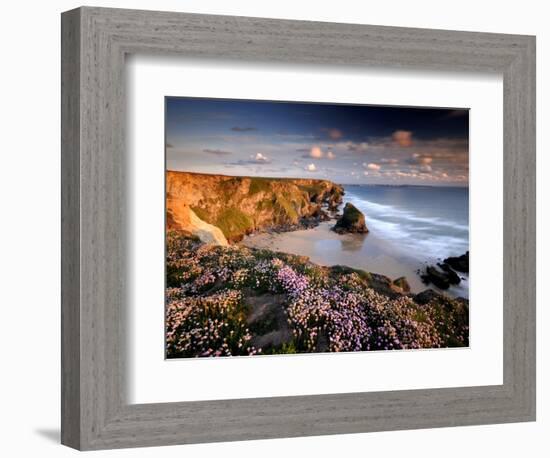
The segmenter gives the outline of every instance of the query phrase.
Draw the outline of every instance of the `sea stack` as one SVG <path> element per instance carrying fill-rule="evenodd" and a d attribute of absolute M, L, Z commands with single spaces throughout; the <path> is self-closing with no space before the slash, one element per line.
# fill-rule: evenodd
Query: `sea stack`
<path fill-rule="evenodd" d="M 332 229 L 336 232 L 340 234 L 347 233 L 367 233 L 368 229 L 365 223 L 365 217 L 363 213 L 359 210 L 352 204 L 348 202 L 345 206 L 343 211 L 343 215 L 337 220 L 336 224 Z"/>

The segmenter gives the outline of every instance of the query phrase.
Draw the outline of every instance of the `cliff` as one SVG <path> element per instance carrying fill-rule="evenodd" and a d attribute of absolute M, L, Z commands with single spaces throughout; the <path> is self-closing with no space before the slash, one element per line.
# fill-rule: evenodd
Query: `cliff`
<path fill-rule="evenodd" d="M 238 241 L 245 235 L 257 230 L 274 229 L 278 230 L 293 229 L 305 224 L 311 224 L 327 216 L 324 207 L 334 209 L 341 203 L 344 192 L 343 187 L 327 180 L 243 177 L 201 174 L 185 172 L 166 171 L 166 195 L 167 229 L 181 231 L 198 236 L 203 242 L 225 245 L 227 241 Z"/>

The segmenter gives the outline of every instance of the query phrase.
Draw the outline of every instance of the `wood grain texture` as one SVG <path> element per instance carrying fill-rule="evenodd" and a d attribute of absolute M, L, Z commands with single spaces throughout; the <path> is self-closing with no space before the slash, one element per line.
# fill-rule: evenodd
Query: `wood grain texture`
<path fill-rule="evenodd" d="M 79 163 L 80 137 L 80 12 L 76 10 L 65 14 L 62 22 L 61 39 L 62 44 L 61 53 L 61 87 L 62 91 L 61 110 L 62 121 L 61 142 L 61 181 L 61 253 L 62 259 L 61 282 L 62 323 L 61 330 L 61 389 L 62 413 L 61 436 L 62 443 L 78 448 L 80 444 L 80 305 L 79 295 L 80 291 L 79 270 L 80 266 L 79 237 L 80 230 L 79 195 L 80 168 Z"/>
<path fill-rule="evenodd" d="M 436 427 L 533 420 L 535 416 L 535 38 L 525 36 L 189 14 L 85 7 L 62 14 L 62 90 L 62 160 L 63 164 L 62 227 L 63 424 L 62 443 L 80 449 L 97 449 Z M 127 300 L 126 229 L 127 188 L 125 134 L 126 130 L 124 60 L 127 53 L 176 55 L 186 57 L 279 63 L 365 67 L 372 66 L 503 73 L 504 81 L 504 385 L 491 386 L 402 391 L 140 405 L 129 405 L 126 399 L 125 341 Z"/>

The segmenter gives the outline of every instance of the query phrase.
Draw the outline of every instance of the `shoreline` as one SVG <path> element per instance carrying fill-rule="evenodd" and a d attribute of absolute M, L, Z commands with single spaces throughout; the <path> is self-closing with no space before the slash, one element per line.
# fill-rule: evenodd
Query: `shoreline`
<path fill-rule="evenodd" d="M 281 231 L 265 231 L 257 232 L 247 235 L 235 245 L 249 248 L 266 249 L 277 252 L 309 257 L 310 261 L 321 266 L 329 267 L 337 265 L 341 265 L 382 275 L 394 280 L 400 277 L 405 277 L 411 288 L 411 293 L 416 294 L 431 288 L 438 293 L 455 298 L 469 299 L 469 287 L 468 276 L 460 275 L 463 279 L 460 285 L 451 287 L 446 290 L 439 289 L 432 284 L 424 284 L 418 272 L 429 264 L 437 263 L 438 259 L 428 260 L 419 260 L 413 257 L 398 252 L 389 241 L 383 239 L 371 232 L 367 234 L 338 234 L 331 230 L 337 220 L 332 219 L 320 222 L 316 227 Z"/>

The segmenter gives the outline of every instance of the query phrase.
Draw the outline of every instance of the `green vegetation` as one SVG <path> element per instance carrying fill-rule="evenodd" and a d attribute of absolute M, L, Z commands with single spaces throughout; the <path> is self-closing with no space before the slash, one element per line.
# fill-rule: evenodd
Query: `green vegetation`
<path fill-rule="evenodd" d="M 326 188 L 323 183 L 324 182 L 320 182 L 309 185 L 298 185 L 298 186 L 302 191 L 307 192 L 311 200 L 311 197 L 316 196 L 322 193 Z"/>
<path fill-rule="evenodd" d="M 206 222 L 210 224 L 212 224 L 210 216 L 206 210 L 202 208 L 198 207 L 191 207 L 192 211 L 197 215 L 197 217 Z"/>
<path fill-rule="evenodd" d="M 345 275 L 354 273 L 358 275 L 361 279 L 368 282 L 373 278 L 370 273 L 363 270 L 341 265 L 335 265 L 331 267 L 331 271 L 335 274 L 341 275 Z"/>
<path fill-rule="evenodd" d="M 250 217 L 240 210 L 234 207 L 230 207 L 226 209 L 219 215 L 214 224 L 222 231 L 228 240 L 237 240 L 247 233 L 248 233 L 254 229 L 254 222 Z"/>
<path fill-rule="evenodd" d="M 364 233 L 368 232 L 365 222 L 365 218 L 363 214 L 352 204 L 348 202 L 345 206 L 342 217 L 339 219 L 333 229 L 338 233 L 351 232 Z"/>
<path fill-rule="evenodd" d="M 270 183 L 274 180 L 273 179 L 263 178 L 259 178 L 255 177 L 250 179 L 251 181 L 249 189 L 249 195 L 253 195 L 261 192 L 265 192 L 270 191 L 271 187 Z"/>
<path fill-rule="evenodd" d="M 293 201 L 291 201 L 288 197 L 283 194 L 276 194 L 275 206 L 278 207 L 279 211 L 282 211 L 282 215 L 286 215 L 290 220 L 289 222 L 296 223 L 298 222 L 299 215 L 293 205 Z"/>
<path fill-rule="evenodd" d="M 363 214 L 352 204 L 351 203 L 347 203 L 343 214 L 343 218 L 348 224 L 352 224 L 356 221 L 363 217 Z"/>
<path fill-rule="evenodd" d="M 279 346 L 275 346 L 271 347 L 265 351 L 261 352 L 264 354 L 294 354 L 298 353 L 294 341 L 292 341 L 288 343 L 284 343 Z"/>

